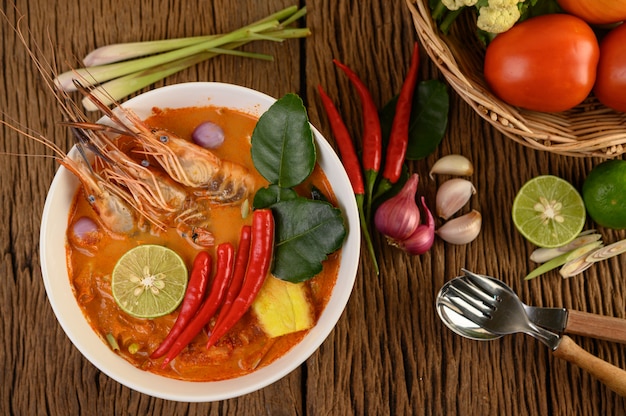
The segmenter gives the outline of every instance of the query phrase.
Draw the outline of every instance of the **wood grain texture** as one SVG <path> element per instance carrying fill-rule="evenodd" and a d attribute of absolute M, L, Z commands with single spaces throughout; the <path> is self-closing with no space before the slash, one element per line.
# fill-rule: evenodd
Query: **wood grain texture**
<path fill-rule="evenodd" d="M 382 273 L 376 277 L 367 254 L 363 255 L 352 297 L 336 328 L 313 356 L 289 376 L 258 392 L 218 403 L 177 403 L 145 396 L 121 385 L 97 370 L 75 349 L 58 324 L 47 301 L 40 270 L 38 233 L 44 199 L 57 165 L 51 158 L 0 156 L 1 237 L 0 310 L 0 414 L 57 415 L 75 414 L 252 415 L 471 415 L 496 414 L 519 415 L 571 415 L 626 414 L 626 401 L 574 366 L 553 356 L 542 344 L 521 334 L 487 342 L 468 341 L 452 333 L 439 321 L 434 306 L 437 290 L 463 267 L 502 278 L 527 304 L 555 306 L 626 318 L 625 258 L 617 258 L 596 265 L 580 277 L 563 280 L 555 273 L 527 282 L 520 279 L 534 265 L 527 260 L 532 249 L 515 230 L 509 215 L 516 190 L 532 176 L 551 172 L 580 186 L 586 174 L 599 160 L 561 157 L 524 148 L 499 134 L 451 91 L 450 127 L 444 140 L 433 156 L 409 166 L 421 176 L 419 192 L 433 202 L 436 188 L 445 178 L 429 179 L 427 173 L 437 156 L 461 152 L 473 161 L 477 170 L 471 179 L 479 191 L 467 207 L 481 211 L 485 222 L 480 237 L 468 246 L 452 246 L 437 240 L 429 254 L 413 258 L 387 246 L 379 235 L 374 238 Z M 274 62 L 260 62 L 225 55 L 172 76 L 152 87 L 188 81 L 217 81 L 235 83 L 276 96 L 295 91 L 304 98 L 312 123 L 333 142 L 315 87 L 321 83 L 337 105 L 356 139 L 362 134 L 360 106 L 349 81 L 331 64 L 334 57 L 351 66 L 370 87 L 376 104 L 382 106 L 400 90 L 416 36 L 405 0 L 313 0 L 300 2 L 308 8 L 306 23 L 313 33 L 310 38 L 274 44 L 259 42 L 246 46 L 247 50 L 275 55 Z M 292 4 L 287 0 L 186 2 L 181 0 L 98 0 L 88 1 L 68 0 L 59 9 L 42 0 L 18 0 L 15 5 L 25 16 L 20 26 L 29 30 L 28 44 L 42 46 L 38 54 L 66 69 L 93 48 L 110 43 L 226 32 Z M 45 135 L 67 150 L 71 144 L 69 134 L 56 124 L 61 119 L 53 101 L 10 25 L 18 21 L 11 1 L 1 3 L 7 18 L 0 25 L 0 108 L 3 119 Z M 619 344 L 573 336 L 582 349 L 626 369 L 626 350 Z M 0 140 L 2 152 L 41 155 L 46 150 L 3 126 Z M 421 79 L 441 78 L 431 61 L 422 55 Z M 601 230 L 606 242 L 626 237 L 626 233 Z"/>

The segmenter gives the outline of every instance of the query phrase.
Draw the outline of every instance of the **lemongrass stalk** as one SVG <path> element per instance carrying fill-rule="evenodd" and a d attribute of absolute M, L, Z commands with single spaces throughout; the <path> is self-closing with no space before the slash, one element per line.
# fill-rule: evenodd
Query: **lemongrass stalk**
<path fill-rule="evenodd" d="M 602 246 L 602 241 L 595 241 L 565 253 L 543 264 L 532 271 L 523 280 L 530 280 L 540 275 L 563 265 Z"/>
<path fill-rule="evenodd" d="M 269 21 L 251 28 L 240 29 L 211 40 L 179 49 L 143 58 L 134 59 L 134 60 L 69 71 L 58 76 L 54 81 L 58 86 L 66 91 L 72 91 L 76 90 L 73 79 L 80 79 L 83 86 L 88 87 L 123 76 L 181 59 L 200 53 L 212 48 L 223 46 L 229 43 L 245 40 L 252 33 L 259 32 L 277 27 L 280 24 L 276 21 Z"/>
<path fill-rule="evenodd" d="M 90 95 L 107 106 L 116 103 L 123 98 L 168 76 L 204 61 L 213 58 L 219 54 L 215 52 L 206 52 L 184 58 L 114 79 L 90 90 Z M 95 111 L 99 109 L 88 96 L 82 99 L 83 107 L 88 111 Z M 229 45 L 234 48 L 241 46 L 244 42 Z"/>
<path fill-rule="evenodd" d="M 533 251 L 530 256 L 530 260 L 536 263 L 544 263 L 564 253 L 601 239 L 601 234 L 595 233 L 582 233 L 568 244 L 554 248 L 538 248 Z"/>
<path fill-rule="evenodd" d="M 143 56 L 151 55 L 185 47 L 210 40 L 223 35 L 209 35 L 207 36 L 199 36 L 151 41 L 120 43 L 108 45 L 98 48 L 87 54 L 83 60 L 83 65 L 86 67 L 103 65 L 127 60 Z M 290 6 L 240 29 L 250 28 L 269 21 L 279 21 L 281 26 L 286 26 L 306 14 L 306 8 L 298 9 L 297 6 Z M 280 21 L 285 18 L 287 19 L 281 23 Z"/>
<path fill-rule="evenodd" d="M 559 274 L 564 278 L 569 278 L 580 274 L 592 266 L 594 263 L 586 261 L 587 254 L 583 254 L 583 255 L 564 264 L 559 271 Z"/>
<path fill-rule="evenodd" d="M 587 262 L 595 262 L 604 260 L 621 254 L 626 253 L 626 239 L 624 239 L 611 244 L 601 248 L 589 254 L 586 259 Z"/>
<path fill-rule="evenodd" d="M 87 54 L 83 59 L 83 64 L 85 67 L 98 66 L 127 60 L 143 56 L 151 55 L 176 49 L 207 41 L 215 38 L 221 35 L 209 35 L 207 36 L 201 36 L 182 38 L 151 41 L 119 43 L 107 45 L 96 49 Z"/>

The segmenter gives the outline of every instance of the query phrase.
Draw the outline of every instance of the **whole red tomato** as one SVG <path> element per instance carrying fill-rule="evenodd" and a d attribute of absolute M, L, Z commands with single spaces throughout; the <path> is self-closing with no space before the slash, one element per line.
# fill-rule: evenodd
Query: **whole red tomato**
<path fill-rule="evenodd" d="M 626 25 L 622 24 L 607 34 L 602 40 L 600 44 L 600 59 L 598 65 L 596 81 L 593 91 L 598 100 L 606 106 L 622 112 L 626 112 Z"/>
<path fill-rule="evenodd" d="M 569 13 L 579 17 L 591 24 L 609 24 L 619 22 L 626 20 L 626 0 L 556 0 L 562 9 Z"/>
<path fill-rule="evenodd" d="M 563 14 L 550 14 L 532 18 L 516 25 L 508 31 L 497 36 L 487 47 L 484 65 L 484 75 L 489 86 L 495 95 L 509 104 L 531 110 L 546 112 L 557 112 L 569 109 L 582 102 L 592 90 L 596 76 L 596 68 L 599 56 L 599 46 L 593 31 L 587 23 L 574 16 Z"/>

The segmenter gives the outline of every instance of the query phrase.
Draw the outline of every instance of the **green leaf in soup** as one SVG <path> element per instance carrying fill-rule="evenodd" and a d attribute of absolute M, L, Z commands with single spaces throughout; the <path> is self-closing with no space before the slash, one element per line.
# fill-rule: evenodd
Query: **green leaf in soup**
<path fill-rule="evenodd" d="M 307 280 L 322 271 L 322 263 L 328 255 L 341 247 L 346 235 L 346 230 L 341 210 L 326 202 L 311 200 L 300 197 L 296 199 L 276 203 L 272 208 L 276 222 L 276 240 L 272 273 L 278 278 L 295 283 Z"/>
<path fill-rule="evenodd" d="M 429 80 L 418 83 L 413 99 L 409 132 L 409 138 L 406 159 L 411 160 L 417 160 L 425 158 L 435 150 L 443 138 L 447 129 L 449 108 L 449 96 L 447 88 L 443 82 L 436 80 Z M 382 135 L 387 142 L 390 135 L 398 97 L 396 96 L 385 105 L 380 114 Z"/>
<path fill-rule="evenodd" d="M 297 192 L 290 188 L 282 188 L 276 185 L 271 185 L 266 188 L 262 188 L 257 191 L 254 197 L 253 204 L 253 208 L 258 209 L 267 208 L 278 202 L 288 200 L 294 199 L 298 197 Z"/>
<path fill-rule="evenodd" d="M 275 184 L 283 188 L 291 188 L 303 182 L 312 172 L 316 162 L 316 150 L 306 110 L 300 97 L 295 94 L 286 94 L 270 107 L 259 119 L 253 132 L 251 143 L 251 153 L 254 165 L 261 175 L 272 184 Z"/>

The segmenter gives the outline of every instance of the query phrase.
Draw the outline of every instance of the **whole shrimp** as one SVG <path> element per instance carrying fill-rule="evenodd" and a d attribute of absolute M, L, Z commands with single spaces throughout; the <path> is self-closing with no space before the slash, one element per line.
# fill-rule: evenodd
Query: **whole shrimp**
<path fill-rule="evenodd" d="M 213 234 L 206 229 L 208 220 L 200 205 L 190 198 L 186 190 L 169 178 L 154 172 L 138 163 L 116 147 L 114 142 L 105 135 L 101 124 L 88 122 L 86 116 L 66 92 L 56 89 L 52 75 L 56 72 L 50 63 L 40 59 L 29 47 L 27 41 L 19 27 L 13 27 L 41 75 L 44 82 L 55 98 L 65 118 L 64 124 L 69 125 L 79 142 L 76 146 L 82 158 L 75 159 L 69 156 L 52 141 L 40 135 L 36 136 L 11 125 L 4 121 L 0 122 L 24 136 L 41 143 L 53 150 L 59 163 L 76 176 L 80 181 L 89 202 L 106 228 L 115 233 L 131 234 L 136 230 L 143 228 L 146 221 L 163 231 L 168 225 L 172 217 L 180 234 L 196 246 L 206 247 L 213 244 Z M 87 156 L 87 149 L 94 154 L 93 166 Z M 126 133 L 128 128 L 123 128 L 118 134 Z M 113 113 L 107 108 L 106 114 Z"/>
<path fill-rule="evenodd" d="M 96 123 L 88 123 L 80 124 L 80 128 L 120 132 L 134 138 L 145 154 L 151 156 L 173 180 L 185 186 L 194 188 L 194 194 L 199 197 L 205 198 L 215 203 L 228 204 L 240 203 L 247 198 L 253 188 L 252 178 L 246 168 L 239 164 L 221 159 L 208 150 L 165 130 L 149 127 L 130 110 L 122 107 L 117 107 L 123 116 L 118 116 L 81 85 L 79 81 L 75 81 L 77 89 L 94 103 L 116 125 L 113 127 Z"/>
<path fill-rule="evenodd" d="M 54 143 L 42 136 L 36 136 L 10 124 L 0 119 L 0 124 L 7 126 L 21 135 L 41 143 L 55 153 L 56 160 L 73 174 L 80 182 L 89 203 L 97 214 L 105 228 L 116 234 L 131 234 L 137 230 L 137 217 L 138 207 L 134 207 L 130 196 L 111 184 L 96 173 L 88 162 L 82 146 L 78 145 L 79 157 L 75 159 L 68 155 Z"/>

